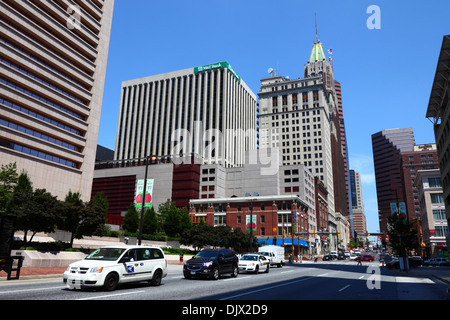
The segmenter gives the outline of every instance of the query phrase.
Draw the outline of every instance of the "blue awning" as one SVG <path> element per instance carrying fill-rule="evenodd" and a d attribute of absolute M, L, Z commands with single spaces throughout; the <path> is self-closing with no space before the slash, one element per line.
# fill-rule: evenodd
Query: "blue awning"
<path fill-rule="evenodd" d="M 298 246 L 300 240 L 300 246 L 305 247 L 309 247 L 308 243 L 304 240 L 300 239 L 294 239 L 294 246 Z M 269 239 L 271 238 L 267 239 L 257 239 L 258 243 L 266 245 L 273 245 L 273 239 Z M 284 240 L 285 245 L 286 243 L 286 246 L 292 246 L 292 238 L 287 238 L 285 239 Z M 276 239 L 275 245 L 282 246 L 283 244 L 283 239 Z"/>

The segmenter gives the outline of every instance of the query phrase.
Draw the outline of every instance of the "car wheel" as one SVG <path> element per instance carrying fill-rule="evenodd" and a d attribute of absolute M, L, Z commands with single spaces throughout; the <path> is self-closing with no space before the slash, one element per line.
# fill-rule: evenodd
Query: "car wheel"
<path fill-rule="evenodd" d="M 270 269 L 270 265 L 268 265 L 266 270 L 265 273 L 269 273 Z"/>
<path fill-rule="evenodd" d="M 106 278 L 103 286 L 106 291 L 114 291 L 118 283 L 118 275 L 115 273 L 110 273 Z"/>
<path fill-rule="evenodd" d="M 236 278 L 238 276 L 239 270 L 237 266 L 234 266 L 233 269 L 233 273 L 232 271 L 231 277 Z"/>
<path fill-rule="evenodd" d="M 212 274 L 211 278 L 214 280 L 218 280 L 219 278 L 219 272 L 218 268 L 214 268 L 212 272 Z"/>
<path fill-rule="evenodd" d="M 151 285 L 156 286 L 162 285 L 161 284 L 162 280 L 162 274 L 161 270 L 157 270 L 154 274 L 152 280 L 150 281 Z"/>
<path fill-rule="evenodd" d="M 259 270 L 259 266 L 257 265 L 255 268 L 255 272 L 253 273 L 258 274 Z"/>

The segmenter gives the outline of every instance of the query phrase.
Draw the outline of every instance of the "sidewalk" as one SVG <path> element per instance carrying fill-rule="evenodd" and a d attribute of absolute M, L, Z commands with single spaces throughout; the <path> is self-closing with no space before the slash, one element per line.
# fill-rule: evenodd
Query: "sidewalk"
<path fill-rule="evenodd" d="M 440 267 L 424 266 L 420 266 L 422 267 L 411 268 L 408 272 L 399 270 L 397 270 L 397 276 L 401 276 L 406 277 L 410 276 L 413 277 L 423 277 L 434 278 L 439 280 L 449 285 L 450 285 L 450 267 Z"/>

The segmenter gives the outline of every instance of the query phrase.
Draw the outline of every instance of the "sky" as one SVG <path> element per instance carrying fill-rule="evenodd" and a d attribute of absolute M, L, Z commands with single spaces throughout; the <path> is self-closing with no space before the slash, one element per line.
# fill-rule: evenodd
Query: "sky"
<path fill-rule="evenodd" d="M 335 79 L 341 83 L 345 126 L 348 146 L 350 168 L 361 173 L 366 218 L 369 232 L 377 232 L 379 228 L 371 135 L 385 129 L 400 128 L 413 128 L 416 144 L 435 143 L 432 123 L 425 117 L 443 38 L 450 33 L 450 0 L 409 1 L 397 0 L 323 0 L 319 1 L 287 0 L 270 1 L 264 0 L 115 0 L 115 5 L 109 52 L 98 144 L 114 150 L 116 137 L 121 87 L 123 81 L 224 61 L 228 61 L 255 94 L 259 92 L 261 78 L 269 77 L 268 68 L 276 69 L 277 75 L 288 76 L 292 79 L 304 77 L 304 65 L 309 58 L 316 35 L 315 20 L 316 15 L 318 36 L 326 52 L 332 48 Z M 377 11 L 367 9 L 373 5 L 377 6 Z"/>

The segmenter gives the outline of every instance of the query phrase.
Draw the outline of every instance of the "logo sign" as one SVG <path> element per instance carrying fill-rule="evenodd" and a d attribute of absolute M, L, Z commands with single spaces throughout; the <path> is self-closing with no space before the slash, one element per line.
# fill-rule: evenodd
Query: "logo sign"
<path fill-rule="evenodd" d="M 127 273 L 133 273 L 134 271 L 134 266 L 133 265 L 129 265 L 128 267 L 127 265 Z"/>
<path fill-rule="evenodd" d="M 240 77 L 234 70 L 228 62 L 219 62 L 217 63 L 212 64 L 196 67 L 194 68 L 194 72 L 195 74 L 212 70 L 225 68 L 229 70 L 239 82 L 241 82 L 241 78 Z"/>
<path fill-rule="evenodd" d="M 135 207 L 137 208 L 141 208 L 143 200 L 145 199 L 144 206 L 145 207 L 152 207 L 152 196 L 154 181 L 154 179 L 147 179 L 146 190 L 145 195 L 144 192 L 144 180 L 138 180 L 137 182 L 135 198 Z"/>

